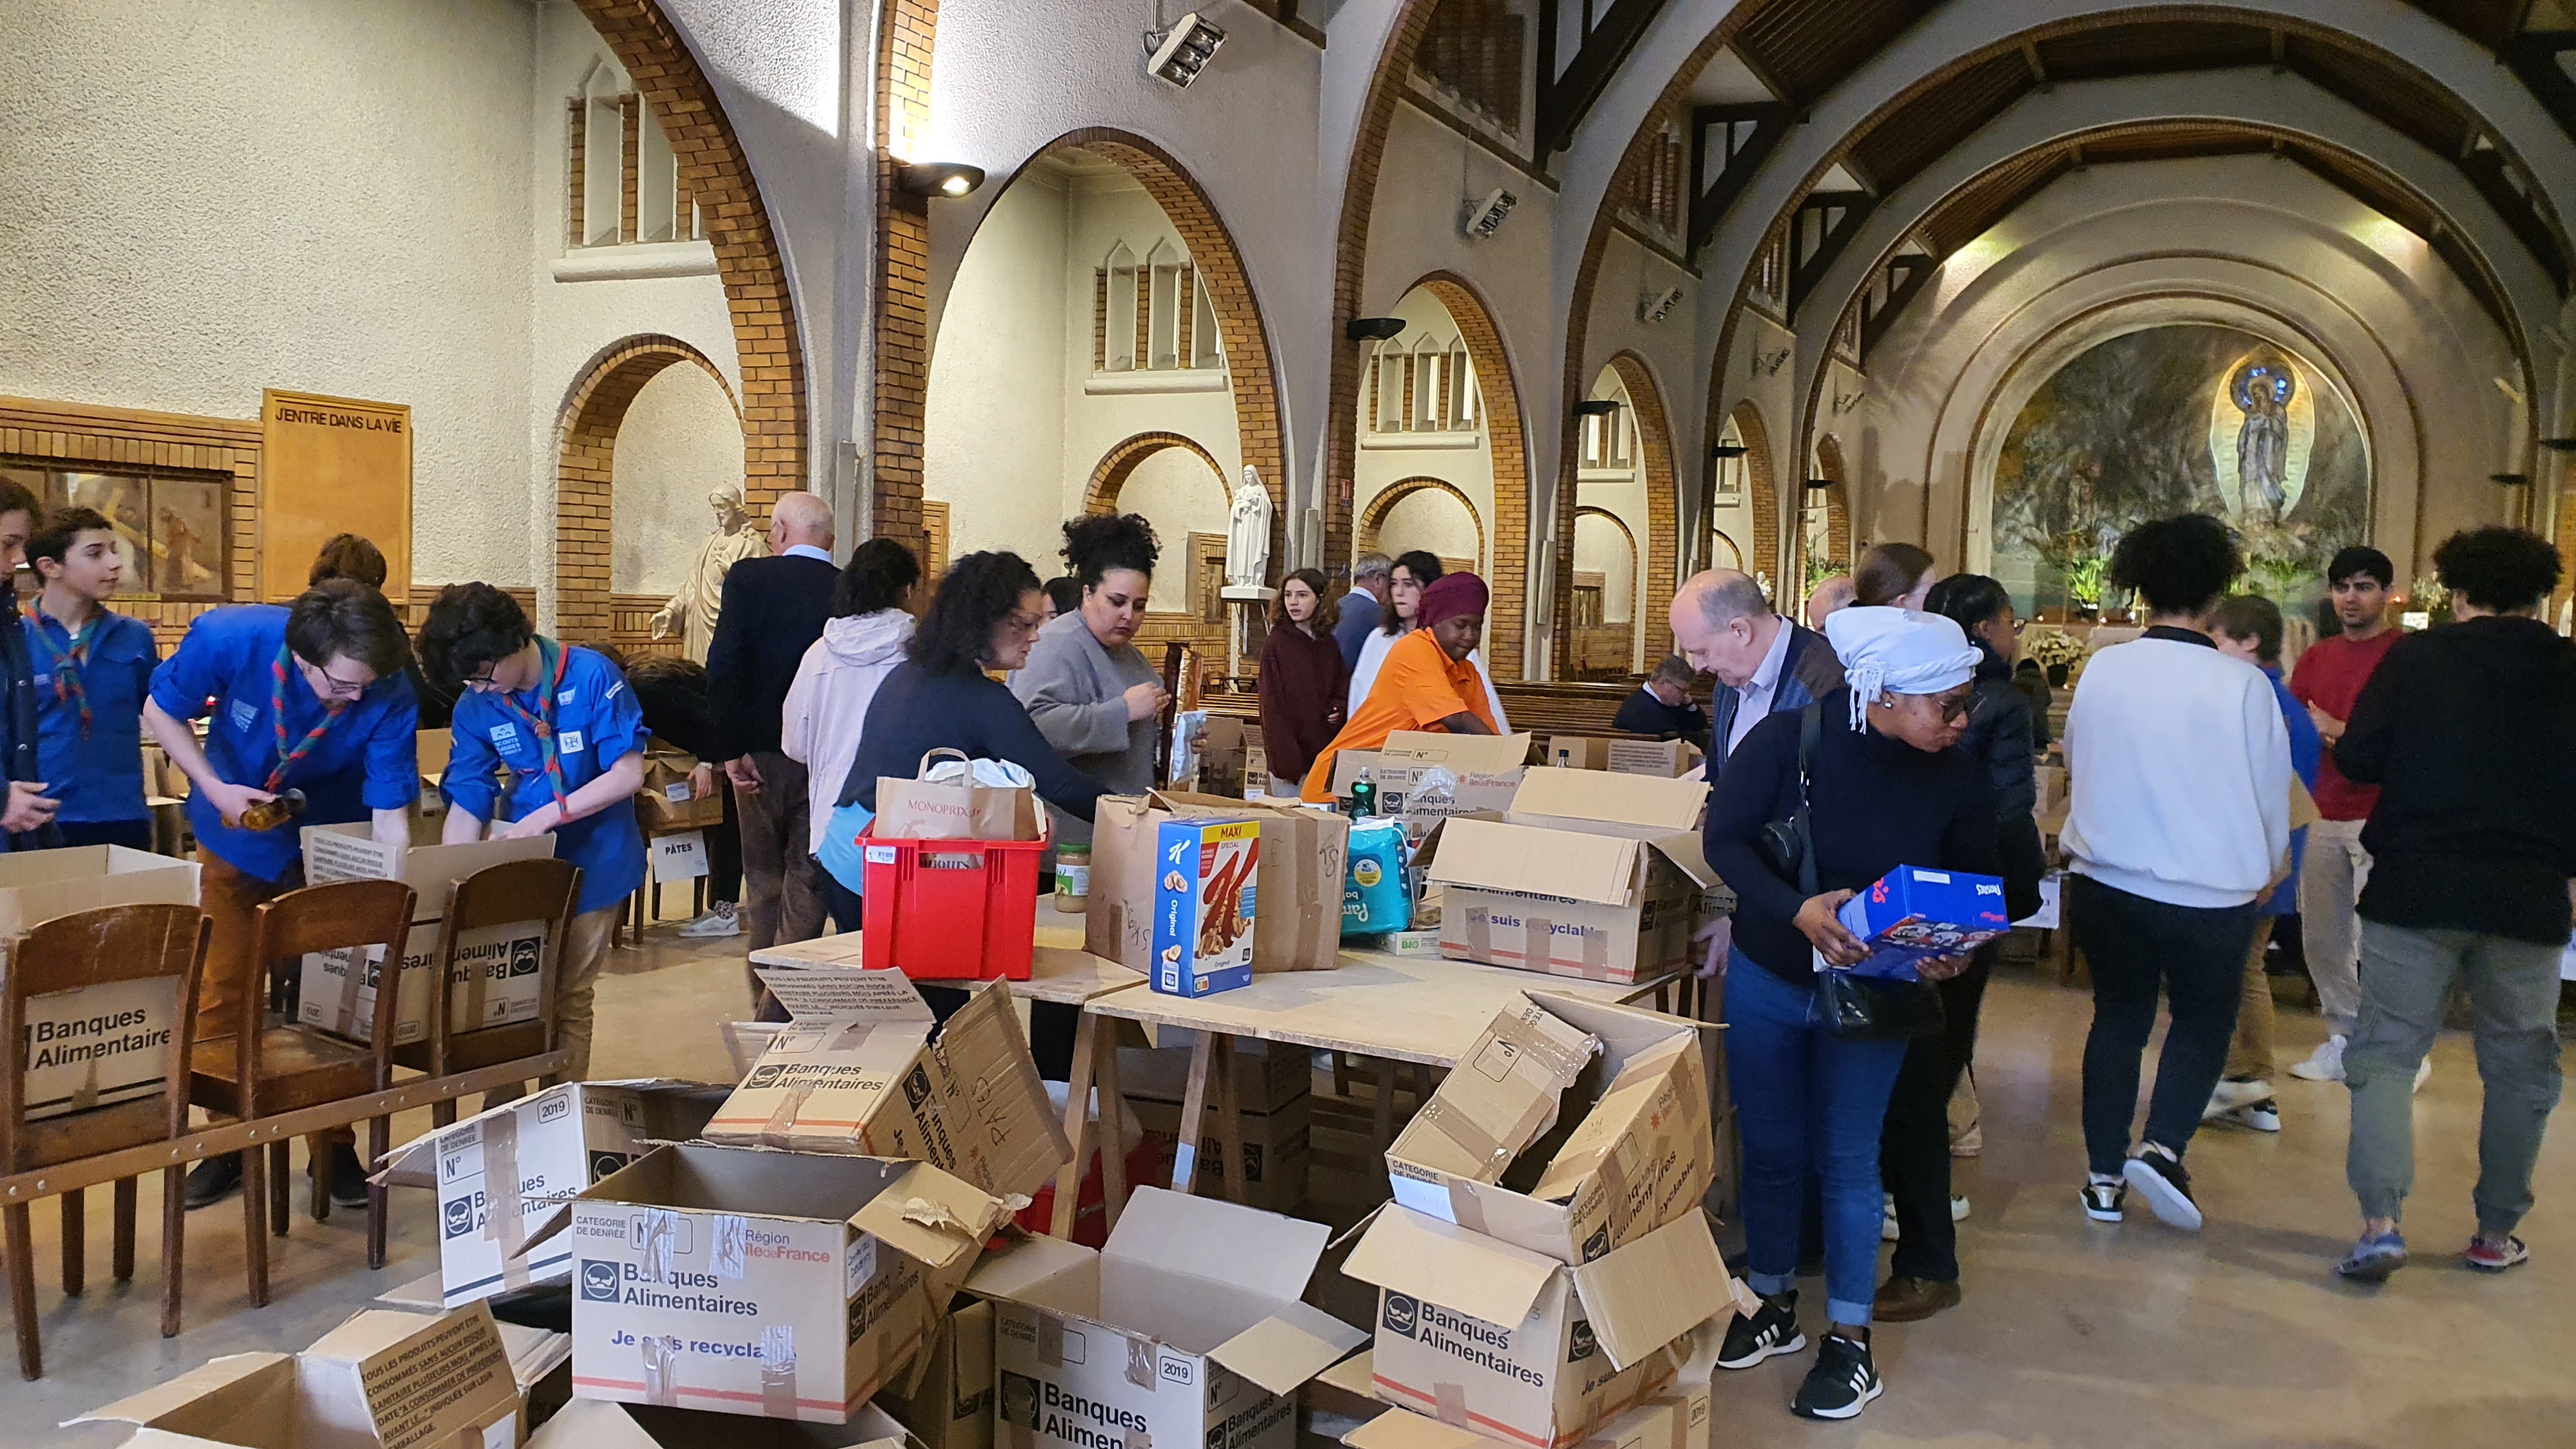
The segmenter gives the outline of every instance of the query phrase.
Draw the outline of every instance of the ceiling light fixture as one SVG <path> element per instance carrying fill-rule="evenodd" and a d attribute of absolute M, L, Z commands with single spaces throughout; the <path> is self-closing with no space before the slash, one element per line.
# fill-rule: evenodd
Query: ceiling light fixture
<path fill-rule="evenodd" d="M 1364 317 L 1352 319 L 1345 327 L 1346 339 L 1354 343 L 1385 341 L 1398 336 L 1407 325 L 1403 319 L 1391 317 Z"/>
<path fill-rule="evenodd" d="M 968 164 L 948 162 L 921 162 L 901 165 L 897 173 L 897 188 L 907 194 L 924 197 L 963 198 L 980 188 L 986 178 L 985 170 Z"/>
<path fill-rule="evenodd" d="M 1498 187 L 1486 195 L 1481 201 L 1470 204 L 1462 223 L 1462 229 L 1467 235 L 1480 239 L 1491 239 L 1516 206 L 1518 197 L 1506 189 Z"/>
<path fill-rule="evenodd" d="M 1192 85 L 1226 38 L 1225 30 L 1203 18 L 1198 12 L 1189 12 L 1169 26 L 1145 31 L 1143 38 L 1147 74 L 1183 90 Z"/>

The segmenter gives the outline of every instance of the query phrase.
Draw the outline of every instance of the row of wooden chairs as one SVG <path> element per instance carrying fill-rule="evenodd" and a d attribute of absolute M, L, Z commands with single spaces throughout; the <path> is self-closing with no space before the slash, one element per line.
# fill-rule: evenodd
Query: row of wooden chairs
<path fill-rule="evenodd" d="M 415 911 L 416 893 L 400 881 L 350 881 L 292 890 L 257 908 L 252 931 L 259 978 L 239 984 L 238 1013 L 199 1036 L 196 1019 L 211 924 L 194 905 L 140 904 L 83 911 L 41 923 L 9 944 L 0 997 L 0 1033 L 11 1046 L 8 1070 L 0 1073 L 0 1175 L 28 1173 L 187 1136 L 192 1105 L 221 1120 L 248 1121 L 370 1096 L 391 1088 L 397 1068 L 439 1078 L 545 1055 L 556 1038 L 552 978 L 578 890 L 580 870 L 556 859 L 533 859 L 495 865 L 455 884 L 423 1039 L 397 1045 L 403 955 Z M 165 982 L 176 1008 L 160 1088 L 150 1096 L 29 1120 L 27 1007 L 31 998 L 128 982 Z M 458 943 L 481 928 L 546 921 L 536 1019 L 496 1027 L 453 1031 Z M 360 1044 L 299 1023 L 272 1005 L 272 984 L 299 970 L 305 954 L 347 949 L 358 960 L 374 947 L 383 953 L 369 1041 Z M 246 1277 L 254 1307 L 270 1300 L 268 1238 L 288 1233 L 286 1139 L 242 1151 Z M 41 1377 L 29 1199 L 0 1203 L 1 1242 L 23 1375 Z M 186 1162 L 163 1168 L 163 1336 L 180 1328 Z M 62 1281 L 65 1295 L 81 1294 L 84 1275 L 83 1191 L 62 1190 Z M 127 1282 L 133 1271 L 137 1178 L 114 1182 L 114 1277 Z M 369 1264 L 381 1269 L 386 1259 L 385 1189 L 371 1184 L 367 1206 Z M 363 1161 L 371 1171 L 386 1155 L 390 1123 L 380 1115 L 369 1120 Z M 318 1166 L 312 1186 L 312 1216 L 327 1219 L 330 1200 Z M 455 1120 L 452 1096 L 436 1104 L 438 1126 Z M 317 1165 L 327 1154 L 318 1135 L 307 1146 Z"/>

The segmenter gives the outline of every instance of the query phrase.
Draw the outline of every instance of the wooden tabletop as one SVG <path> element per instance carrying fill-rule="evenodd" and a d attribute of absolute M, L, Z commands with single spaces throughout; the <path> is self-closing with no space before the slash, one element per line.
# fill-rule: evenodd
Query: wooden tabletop
<path fill-rule="evenodd" d="M 1338 971 L 1259 974 L 1248 986 L 1201 998 L 1161 994 L 1141 985 L 1089 1000 L 1087 1010 L 1108 1017 L 1451 1067 L 1515 996 L 1533 992 L 1554 992 L 1617 1004 L 1654 990 L 1655 982 L 1609 984 L 1450 961 L 1345 952 Z"/>
<path fill-rule="evenodd" d="M 1077 1005 L 1108 993 L 1144 984 L 1142 973 L 1082 951 L 1083 929 L 1079 915 L 1064 918 L 1071 924 L 1050 923 L 1043 909 L 1036 932 L 1037 947 L 1030 980 L 1008 982 L 1014 997 Z M 852 932 L 755 951 L 749 956 L 753 965 L 788 966 L 840 965 L 861 966 L 860 933 Z"/>

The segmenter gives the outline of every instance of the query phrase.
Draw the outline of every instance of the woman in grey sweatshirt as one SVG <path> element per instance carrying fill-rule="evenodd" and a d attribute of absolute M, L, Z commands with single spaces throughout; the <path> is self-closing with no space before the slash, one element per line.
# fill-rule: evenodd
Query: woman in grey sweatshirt
<path fill-rule="evenodd" d="M 1089 515 L 1065 523 L 1062 554 L 1082 588 L 1081 607 L 1047 623 L 1010 686 L 1050 745 L 1112 794 L 1142 794 L 1152 789 L 1158 721 L 1169 696 L 1132 639 L 1146 609 L 1159 545 L 1146 519 L 1131 515 Z M 1088 844 L 1091 826 L 1050 806 L 1055 838 L 1059 844 Z"/>

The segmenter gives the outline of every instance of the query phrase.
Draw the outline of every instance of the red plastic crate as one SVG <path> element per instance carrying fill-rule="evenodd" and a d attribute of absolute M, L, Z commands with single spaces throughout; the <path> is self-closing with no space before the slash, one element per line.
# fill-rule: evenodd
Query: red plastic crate
<path fill-rule="evenodd" d="M 863 965 L 872 969 L 896 969 L 922 980 L 1029 980 L 1032 971 L 1038 872 L 1048 841 L 877 839 L 870 828 L 862 837 L 864 890 Z"/>

